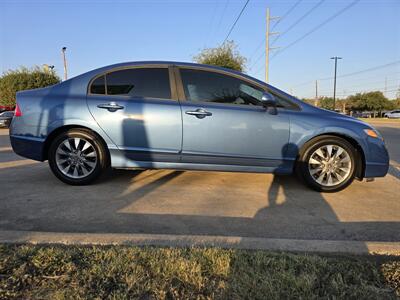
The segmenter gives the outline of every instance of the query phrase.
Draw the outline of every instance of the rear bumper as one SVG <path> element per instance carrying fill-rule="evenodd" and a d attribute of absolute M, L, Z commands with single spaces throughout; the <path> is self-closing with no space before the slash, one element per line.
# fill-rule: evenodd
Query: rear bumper
<path fill-rule="evenodd" d="M 12 146 L 14 152 L 19 155 L 27 158 L 39 161 L 44 161 L 43 155 L 44 139 L 33 137 L 24 136 L 10 135 L 11 146 Z"/>

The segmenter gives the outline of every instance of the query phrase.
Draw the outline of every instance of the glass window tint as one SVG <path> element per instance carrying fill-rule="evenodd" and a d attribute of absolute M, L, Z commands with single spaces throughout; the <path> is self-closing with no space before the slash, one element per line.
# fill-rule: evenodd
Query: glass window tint
<path fill-rule="evenodd" d="M 192 101 L 199 101 L 224 103 L 244 105 L 259 105 L 263 94 L 263 90 L 237 78 L 218 73 L 199 70 L 181 69 L 182 82 L 187 100 Z"/>
<path fill-rule="evenodd" d="M 278 104 L 278 107 L 281 107 L 293 109 L 297 109 L 297 105 L 294 104 L 283 96 L 280 95 L 274 92 L 270 91 L 269 91 L 275 98 Z"/>
<path fill-rule="evenodd" d="M 107 87 L 107 94 L 112 95 L 126 95 L 134 97 L 141 97 L 162 98 L 171 99 L 169 80 L 168 68 L 143 68 L 141 69 L 127 69 L 113 72 L 106 75 Z"/>
<path fill-rule="evenodd" d="M 93 94 L 105 94 L 105 78 L 104 76 L 100 76 L 95 80 L 93 82 L 90 89 L 90 93 Z"/>

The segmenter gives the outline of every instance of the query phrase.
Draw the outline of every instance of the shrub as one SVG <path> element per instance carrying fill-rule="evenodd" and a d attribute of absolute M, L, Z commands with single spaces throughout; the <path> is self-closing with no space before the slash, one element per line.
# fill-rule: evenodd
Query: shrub
<path fill-rule="evenodd" d="M 193 58 L 195 62 L 203 64 L 213 65 L 231 69 L 236 70 L 242 72 L 244 71 L 246 62 L 246 58 L 241 55 L 236 49 L 237 47 L 233 41 L 229 41 L 218 47 L 203 49 L 198 55 Z"/>
<path fill-rule="evenodd" d="M 60 82 L 60 78 L 56 75 L 54 71 L 45 71 L 36 66 L 30 69 L 25 67 L 22 67 L 16 70 L 11 70 L 4 72 L 0 79 L 0 105 L 15 106 L 16 97 L 16 93 L 19 91 L 30 89 L 40 88 L 56 84 Z"/>

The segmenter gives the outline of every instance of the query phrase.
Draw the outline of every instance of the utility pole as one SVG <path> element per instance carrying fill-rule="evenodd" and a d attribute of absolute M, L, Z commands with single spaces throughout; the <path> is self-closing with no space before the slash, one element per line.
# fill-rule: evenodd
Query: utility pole
<path fill-rule="evenodd" d="M 387 92 L 387 77 L 385 77 L 385 91 L 384 94 L 386 98 Z"/>
<path fill-rule="evenodd" d="M 335 56 L 336 57 L 332 57 L 330 58 L 335 60 L 334 80 L 334 87 L 333 104 L 333 110 L 335 110 L 336 93 L 336 85 L 337 69 L 337 61 L 338 59 L 342 59 L 341 57 Z"/>
<path fill-rule="evenodd" d="M 319 106 L 318 99 L 318 82 L 316 79 L 315 84 L 315 106 Z"/>
<path fill-rule="evenodd" d="M 266 10 L 266 44 L 265 63 L 265 82 L 268 83 L 269 77 L 269 51 L 277 48 L 270 48 L 269 43 L 269 37 L 272 35 L 280 34 L 277 32 L 270 32 L 270 21 L 275 20 L 280 18 L 278 17 L 270 17 L 270 10 L 268 7 Z"/>
<path fill-rule="evenodd" d="M 67 64 L 65 52 L 66 52 L 67 47 L 62 47 L 63 64 L 64 66 L 64 80 L 67 80 Z"/>

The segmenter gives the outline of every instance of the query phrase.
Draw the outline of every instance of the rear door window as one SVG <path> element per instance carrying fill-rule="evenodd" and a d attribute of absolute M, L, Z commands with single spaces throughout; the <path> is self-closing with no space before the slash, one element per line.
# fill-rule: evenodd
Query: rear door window
<path fill-rule="evenodd" d="M 90 91 L 91 94 L 105 94 L 105 76 L 103 75 L 94 80 L 91 86 Z"/>
<path fill-rule="evenodd" d="M 125 69 L 106 74 L 106 89 L 108 95 L 124 95 L 134 97 L 138 97 L 161 98 L 170 99 L 171 95 L 168 70 L 167 68 L 145 68 L 139 69 Z"/>
<path fill-rule="evenodd" d="M 134 68 L 130 69 L 126 69 L 110 72 L 95 79 L 90 86 L 90 94 L 107 95 L 120 95 L 133 97 L 150 98 L 156 98 L 171 99 L 171 94 L 168 68 Z"/>

